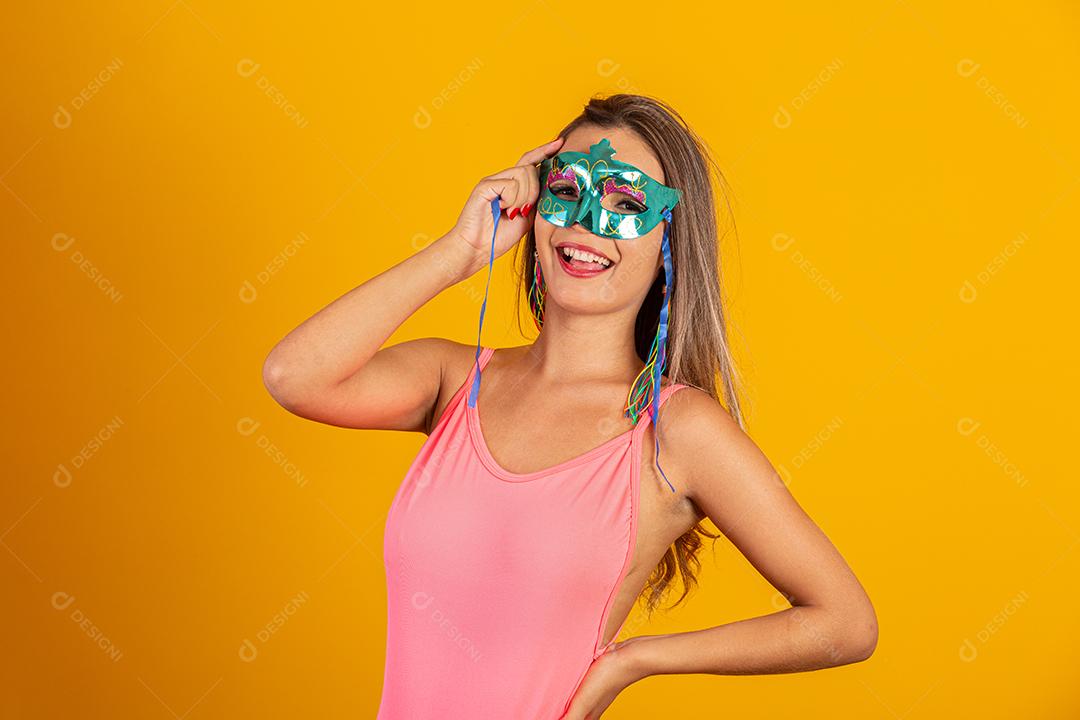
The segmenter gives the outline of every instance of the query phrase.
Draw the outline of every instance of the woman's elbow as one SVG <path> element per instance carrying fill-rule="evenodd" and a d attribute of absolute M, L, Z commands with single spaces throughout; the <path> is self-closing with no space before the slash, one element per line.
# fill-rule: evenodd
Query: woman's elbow
<path fill-rule="evenodd" d="M 299 406 L 299 398 L 311 396 L 310 390 L 302 386 L 301 380 L 292 370 L 286 362 L 280 360 L 272 354 L 264 362 L 262 369 L 262 381 L 264 386 L 273 399 L 280 405 L 291 412 L 295 412 Z"/>
<path fill-rule="evenodd" d="M 841 639 L 836 646 L 843 648 L 842 652 L 844 663 L 853 663 L 865 661 L 870 658 L 875 651 L 878 639 L 878 625 L 876 615 L 872 606 L 868 602 L 865 607 L 856 612 L 848 614 L 838 633 Z"/>
<path fill-rule="evenodd" d="M 284 367 L 269 357 L 264 362 L 262 369 L 262 381 L 264 386 L 271 395 L 277 400 L 282 396 L 286 377 L 286 372 Z"/>

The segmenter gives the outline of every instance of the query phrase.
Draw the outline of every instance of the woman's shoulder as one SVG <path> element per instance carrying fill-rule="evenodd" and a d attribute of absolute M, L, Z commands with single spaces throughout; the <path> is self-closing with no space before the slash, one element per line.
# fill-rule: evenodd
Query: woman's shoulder
<path fill-rule="evenodd" d="M 717 429 L 717 424 L 722 425 L 728 422 L 738 424 L 720 401 L 712 393 L 693 385 L 677 382 L 670 382 L 661 385 L 661 392 L 667 390 L 668 394 L 664 406 L 668 411 L 669 416 L 678 416 L 678 422 L 687 428 L 707 431 Z"/>
<path fill-rule="evenodd" d="M 474 360 L 476 348 L 475 344 L 471 345 L 440 337 L 428 337 L 423 339 L 426 352 L 438 355 L 442 370 L 443 380 L 452 381 L 458 378 L 462 373 L 468 373 Z"/>
<path fill-rule="evenodd" d="M 697 386 L 676 382 L 661 385 L 662 401 L 662 422 L 668 429 L 664 437 L 676 435 L 689 447 L 717 440 L 742 430 L 736 420 L 713 394 Z"/>
<path fill-rule="evenodd" d="M 469 344 L 447 339 L 439 339 L 439 351 L 442 355 L 443 369 L 443 381 L 448 396 L 459 386 L 472 370 L 477 360 L 477 346 L 474 342 Z M 522 353 L 527 351 L 528 345 L 497 348 L 489 345 L 480 345 L 480 361 L 486 366 L 500 367 L 504 361 L 511 361 Z M 485 361 L 484 357 L 485 353 L 489 354 Z"/>
<path fill-rule="evenodd" d="M 739 454 L 749 438 L 738 423 L 716 396 L 698 387 L 681 383 L 673 383 L 677 388 L 669 393 L 663 405 L 660 420 L 662 441 L 671 451 L 672 455 L 680 458 L 685 471 L 693 475 L 692 468 L 700 464 L 703 457 L 711 456 L 715 453 L 728 454 Z"/>

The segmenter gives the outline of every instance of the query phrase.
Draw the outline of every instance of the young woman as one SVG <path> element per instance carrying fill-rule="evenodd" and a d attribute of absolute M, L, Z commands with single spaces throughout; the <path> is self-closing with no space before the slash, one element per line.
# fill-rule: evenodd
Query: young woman
<path fill-rule="evenodd" d="M 703 144 L 671 107 L 650 97 L 623 94 L 593 99 L 555 140 L 525 153 L 515 166 L 479 180 L 451 231 L 411 257 L 351 290 L 297 327 L 275 346 L 265 361 L 264 380 L 274 399 L 296 415 L 337 426 L 425 432 L 428 436 L 389 508 L 384 549 L 388 590 L 388 628 L 380 720 L 444 718 L 545 720 L 598 718 L 622 689 L 649 675 L 685 673 L 741 674 L 793 672 L 857 662 L 869 657 L 877 642 L 876 618 L 870 600 L 838 551 L 796 502 L 764 455 L 745 433 L 721 300 L 713 163 Z M 655 609 L 679 573 L 686 594 L 694 583 L 702 536 L 716 537 L 699 524 L 707 517 L 792 604 L 777 612 L 689 632 L 615 640 L 637 598 Z M 522 280 L 539 334 L 531 344 L 498 349 L 427 337 L 381 347 L 401 323 L 436 294 L 474 274 L 517 244 Z"/>

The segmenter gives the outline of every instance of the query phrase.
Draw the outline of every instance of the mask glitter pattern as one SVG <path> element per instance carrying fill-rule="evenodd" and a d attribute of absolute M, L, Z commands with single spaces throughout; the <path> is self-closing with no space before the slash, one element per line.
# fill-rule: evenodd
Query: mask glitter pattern
<path fill-rule="evenodd" d="M 663 210 L 675 208 L 681 197 L 680 190 L 663 185 L 633 165 L 613 159 L 615 151 L 606 137 L 591 146 L 589 153 L 565 152 L 542 161 L 539 168 L 542 188 L 538 209 L 538 215 L 555 226 L 568 227 L 579 222 L 597 236 L 622 240 L 634 239 L 649 232 L 663 220 Z M 604 207 L 603 200 L 613 194 L 622 194 L 646 207 L 640 212 L 624 212 Z M 578 196 L 572 199 L 556 195 L 551 187 L 565 180 L 574 182 Z"/>
<path fill-rule="evenodd" d="M 606 178 L 603 187 L 603 197 L 615 193 L 621 193 L 629 196 L 641 203 L 647 207 L 647 198 L 644 191 L 633 187 L 628 184 L 618 184 L 613 178 Z"/>

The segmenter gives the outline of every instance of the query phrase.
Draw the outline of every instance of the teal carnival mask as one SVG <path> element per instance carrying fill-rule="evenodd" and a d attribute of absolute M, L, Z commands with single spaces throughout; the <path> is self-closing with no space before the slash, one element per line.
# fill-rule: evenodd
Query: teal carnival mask
<path fill-rule="evenodd" d="M 578 223 L 597 236 L 629 242 L 650 232 L 662 221 L 666 221 L 661 243 L 664 266 L 664 299 L 660 310 L 657 330 L 645 366 L 630 388 L 624 414 L 637 423 L 644 407 L 648 407 L 654 429 L 657 468 L 673 492 L 674 488 L 659 464 L 658 414 L 662 372 L 666 364 L 666 349 L 671 295 L 675 280 L 669 240 L 673 209 L 683 195 L 680 190 L 663 185 L 633 165 L 613 159 L 615 151 L 606 137 L 591 146 L 588 153 L 564 152 L 538 163 L 538 177 L 541 188 L 537 206 L 537 216 L 558 227 L 571 227 Z M 475 408 L 481 380 L 480 358 L 482 330 L 494 257 L 496 233 L 501 215 L 499 196 L 490 201 L 494 224 L 489 262 L 488 282 L 481 307 L 473 382 L 468 397 L 468 406 Z"/>
<path fill-rule="evenodd" d="M 615 151 L 606 137 L 591 146 L 589 153 L 565 152 L 542 161 L 539 168 L 541 188 L 537 212 L 543 219 L 557 226 L 567 227 L 580 223 L 593 234 L 608 238 L 630 240 L 648 233 L 664 218 L 664 209 L 670 211 L 679 201 L 681 194 L 679 190 L 665 186 L 634 166 L 614 159 Z"/>

